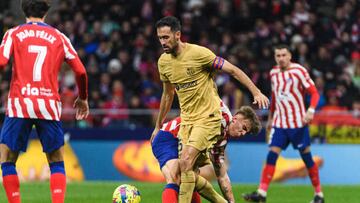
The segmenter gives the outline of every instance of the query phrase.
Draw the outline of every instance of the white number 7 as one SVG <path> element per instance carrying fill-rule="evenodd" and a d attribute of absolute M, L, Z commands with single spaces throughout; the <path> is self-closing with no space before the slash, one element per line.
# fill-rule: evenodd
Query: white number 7
<path fill-rule="evenodd" d="M 45 46 L 29 45 L 28 50 L 29 53 L 37 53 L 37 56 L 34 64 L 33 71 L 33 81 L 41 81 L 41 74 L 42 68 L 47 52 L 47 47 Z"/>

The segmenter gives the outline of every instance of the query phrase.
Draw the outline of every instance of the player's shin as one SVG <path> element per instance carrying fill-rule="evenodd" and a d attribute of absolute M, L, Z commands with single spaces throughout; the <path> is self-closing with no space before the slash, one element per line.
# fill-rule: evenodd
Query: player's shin
<path fill-rule="evenodd" d="M 275 167 L 278 156 L 278 154 L 272 151 L 269 151 L 267 158 L 266 164 L 264 168 L 263 169 L 260 183 L 258 191 L 261 195 L 266 196 L 266 193 L 268 189 L 270 183 L 272 179 L 275 172 Z"/>
<path fill-rule="evenodd" d="M 193 191 L 195 187 L 195 172 L 193 171 L 184 171 L 186 172 L 181 172 L 181 181 L 179 195 L 179 203 L 191 203 L 191 202 Z"/>
<path fill-rule="evenodd" d="M 3 180 L 3 184 L 7 197 L 9 203 L 19 203 L 21 202 L 20 195 L 20 185 L 15 166 L 15 163 L 9 162 L 5 162 L 1 164 L 1 165 Z"/>
<path fill-rule="evenodd" d="M 56 162 L 50 163 L 50 169 L 51 173 L 50 180 L 50 186 L 52 199 L 52 203 L 63 203 L 65 198 L 66 186 L 66 179 L 64 163 L 63 161 L 59 161 L 61 162 Z"/>
<path fill-rule="evenodd" d="M 206 179 L 199 175 L 197 176 L 196 185 L 196 191 L 203 197 L 211 202 L 223 203 L 227 203 L 227 202 L 221 195 L 217 193 L 211 184 Z"/>

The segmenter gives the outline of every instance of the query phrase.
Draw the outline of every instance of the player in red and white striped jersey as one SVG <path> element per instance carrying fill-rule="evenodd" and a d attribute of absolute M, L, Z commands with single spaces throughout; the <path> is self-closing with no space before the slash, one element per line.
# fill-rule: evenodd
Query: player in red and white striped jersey
<path fill-rule="evenodd" d="M 223 130 L 222 137 L 214 146 L 210 152 L 210 159 L 214 169 L 221 189 L 227 202 L 234 202 L 234 197 L 232 192 L 230 179 L 229 179 L 225 165 L 225 150 L 229 137 L 239 137 L 244 135 L 249 132 L 257 134 L 261 127 L 260 123 L 255 113 L 251 107 L 243 106 L 233 117 L 227 106 L 221 102 L 221 111 L 222 115 L 221 124 Z M 159 163 L 162 172 L 166 180 L 167 184 L 162 195 L 163 202 L 172 203 L 177 202 L 178 195 L 179 175 L 180 174 L 178 158 L 178 144 L 182 144 L 178 139 L 178 132 L 180 128 L 181 121 L 180 117 L 178 117 L 164 124 L 160 130 L 152 140 L 151 143 L 153 152 Z M 192 203 L 199 202 L 198 194 L 194 192 Z M 200 175 L 202 175 L 204 171 L 208 174 L 209 167 L 200 168 Z M 203 195 L 205 191 L 198 191 Z M 182 147 L 180 146 L 180 151 Z"/>
<path fill-rule="evenodd" d="M 79 96 L 73 105 L 76 110 L 76 119 L 85 119 L 89 113 L 87 98 L 87 77 L 85 69 L 69 40 L 64 34 L 44 23 L 44 19 L 50 7 L 50 0 L 23 0 L 21 5 L 26 17 L 26 23 L 8 30 L 4 36 L 0 48 L 0 67 L 4 67 L 12 56 L 12 76 L 8 98 L 6 114 L 0 137 L 0 148 L 3 183 L 9 203 L 15 203 L 20 202 L 19 182 L 15 166 L 16 161 L 20 151 L 26 151 L 27 144 L 32 127 L 35 126 L 49 163 L 51 173 L 50 186 L 52 197 L 52 202 L 64 202 L 66 187 L 66 181 L 63 154 L 64 137 L 60 122 L 61 114 L 61 106 L 58 83 L 58 74 L 64 60 L 74 71 L 79 91 Z"/>
<path fill-rule="evenodd" d="M 269 138 L 269 143 L 270 149 L 267 158 L 265 167 L 263 169 L 260 184 L 258 190 L 252 193 L 246 194 L 242 194 L 245 200 L 253 202 L 266 202 L 266 194 L 270 183 L 275 172 L 275 167 L 279 154 L 291 143 L 294 149 L 299 150 L 300 155 L 306 166 L 313 186 L 315 191 L 315 196 L 312 202 L 320 203 L 324 202 L 324 199 L 320 184 L 318 168 L 314 162 L 310 150 L 310 138 L 308 124 L 313 118 L 316 106 L 319 99 L 319 95 L 313 81 L 304 67 L 296 63 L 291 63 L 291 53 L 289 48 L 285 45 L 280 45 L 275 48 L 275 58 L 277 65 L 270 71 L 272 94 L 269 116 L 267 127 L 267 131 L 270 131 Z M 310 94 L 311 98 L 309 107 L 305 110 L 304 99 L 305 93 Z"/>

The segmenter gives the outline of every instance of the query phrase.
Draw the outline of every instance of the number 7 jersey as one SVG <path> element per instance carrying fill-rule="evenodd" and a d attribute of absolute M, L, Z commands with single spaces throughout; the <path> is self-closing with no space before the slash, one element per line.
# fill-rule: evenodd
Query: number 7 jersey
<path fill-rule="evenodd" d="M 77 54 L 67 37 L 59 31 L 44 23 L 34 23 L 30 22 L 8 30 L 4 36 L 0 48 L 0 67 L 4 67 L 8 62 L 11 56 L 13 56 L 12 71 L 12 76 L 8 98 L 6 115 L 10 117 L 27 118 L 53 120 L 60 120 L 61 112 L 61 103 L 59 93 L 58 74 L 64 61 L 68 63 L 75 73 L 76 79 L 79 89 L 79 96 L 82 100 L 87 98 L 87 81 L 86 71 Z"/>

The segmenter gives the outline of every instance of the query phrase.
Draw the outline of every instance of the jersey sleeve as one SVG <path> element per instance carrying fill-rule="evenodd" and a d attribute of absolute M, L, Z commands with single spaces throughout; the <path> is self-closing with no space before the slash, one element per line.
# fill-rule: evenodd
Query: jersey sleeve
<path fill-rule="evenodd" d="M 11 55 L 12 55 L 13 49 L 13 43 L 12 34 L 15 29 L 9 29 L 5 34 L 2 40 L 0 47 L 0 68 L 7 64 Z"/>
<path fill-rule="evenodd" d="M 225 61 L 222 57 L 216 56 L 212 51 L 207 48 L 203 47 L 200 47 L 198 51 L 199 57 L 199 59 L 204 66 L 204 67 L 209 69 L 212 70 L 221 70 L 223 65 Z"/>
<path fill-rule="evenodd" d="M 77 85 L 79 89 L 79 97 L 82 99 L 86 99 L 88 96 L 88 81 L 87 77 L 86 70 L 70 41 L 64 34 L 60 33 L 60 36 L 62 40 L 65 55 L 65 59 L 66 63 L 70 65 L 75 74 Z"/>
<path fill-rule="evenodd" d="M 158 67 L 160 78 L 161 81 L 163 82 L 167 82 L 169 81 L 168 77 L 164 74 L 164 69 L 165 67 L 161 56 L 158 61 Z"/>
<path fill-rule="evenodd" d="M 305 69 L 301 69 L 301 72 L 300 77 L 302 85 L 306 88 L 305 89 L 311 88 L 309 87 L 314 86 L 314 83 L 309 74 L 307 70 Z"/>

